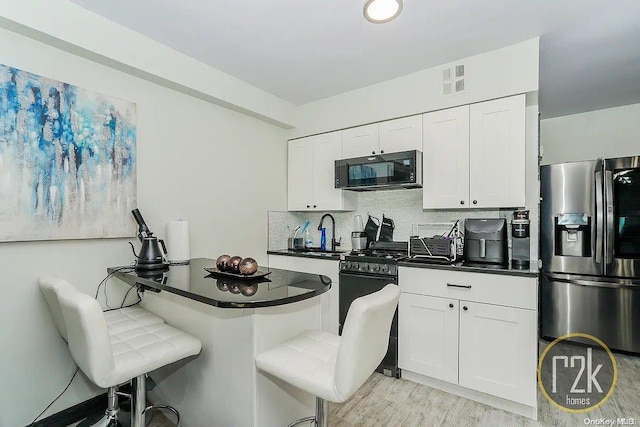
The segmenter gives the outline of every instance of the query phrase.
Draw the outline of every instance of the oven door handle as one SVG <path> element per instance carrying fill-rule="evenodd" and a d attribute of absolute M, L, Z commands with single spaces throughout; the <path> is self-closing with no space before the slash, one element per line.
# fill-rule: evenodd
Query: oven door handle
<path fill-rule="evenodd" d="M 379 280 L 389 279 L 389 283 L 397 284 L 397 276 L 379 276 L 367 274 L 361 274 L 349 272 L 339 272 L 339 281 L 342 282 L 343 278 L 359 278 Z"/>

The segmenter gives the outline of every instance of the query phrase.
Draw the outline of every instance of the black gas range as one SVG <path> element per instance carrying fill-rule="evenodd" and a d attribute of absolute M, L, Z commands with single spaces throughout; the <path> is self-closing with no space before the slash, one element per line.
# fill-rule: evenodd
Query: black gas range
<path fill-rule="evenodd" d="M 344 257 L 340 264 L 340 272 L 356 272 L 375 275 L 386 276 L 397 276 L 397 262 L 408 257 L 408 242 L 372 242 L 370 248 L 362 251 L 354 251 Z"/>
<path fill-rule="evenodd" d="M 381 289 L 389 283 L 397 283 L 398 270 L 397 265 L 398 261 L 408 256 L 408 242 L 373 242 L 369 249 L 358 252 L 353 252 L 347 255 L 340 261 L 339 286 L 339 332 L 341 333 L 350 305 L 356 298 L 373 293 Z M 397 378 L 401 377 L 398 365 L 398 315 L 396 310 L 390 331 L 388 351 L 379 367 L 375 371 Z"/>

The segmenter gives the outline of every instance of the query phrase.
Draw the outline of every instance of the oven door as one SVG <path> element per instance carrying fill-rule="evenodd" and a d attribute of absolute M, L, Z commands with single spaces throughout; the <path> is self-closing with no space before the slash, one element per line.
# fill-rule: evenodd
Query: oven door
<path fill-rule="evenodd" d="M 634 278 L 640 277 L 640 196 L 640 156 L 604 160 L 604 166 L 606 227 L 605 242 L 606 265 L 605 267 L 606 275 L 611 277 Z"/>
<path fill-rule="evenodd" d="M 339 277 L 339 332 L 341 336 L 345 320 L 350 306 L 353 301 L 358 298 L 378 291 L 385 287 L 389 283 L 397 284 L 397 277 L 384 277 L 351 272 L 340 272 Z M 391 326 L 389 341 L 389 348 L 382 362 L 376 371 L 386 375 L 400 378 L 400 372 L 398 368 L 398 315 L 397 308 Z"/>

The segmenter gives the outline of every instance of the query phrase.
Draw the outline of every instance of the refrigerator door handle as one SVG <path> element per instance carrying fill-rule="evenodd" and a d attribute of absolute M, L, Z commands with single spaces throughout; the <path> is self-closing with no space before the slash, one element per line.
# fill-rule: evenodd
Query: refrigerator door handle
<path fill-rule="evenodd" d="M 564 283 L 573 285 L 582 286 L 590 286 L 611 288 L 622 289 L 629 289 L 640 290 L 640 285 L 626 281 L 617 282 L 613 280 L 607 281 L 599 281 L 584 279 L 566 278 L 545 274 L 545 279 L 552 282 Z"/>
<path fill-rule="evenodd" d="M 614 217 L 613 194 L 613 174 L 611 170 L 605 170 L 605 192 L 604 196 L 605 202 L 606 228 L 605 226 L 605 243 L 604 248 L 606 257 L 605 262 L 608 265 L 613 262 L 613 257 L 614 235 L 615 231 L 614 226 Z M 606 273 L 606 267 L 605 269 L 605 275 Z"/>
<path fill-rule="evenodd" d="M 603 176 L 602 171 L 597 171 L 595 174 L 595 186 L 596 204 L 595 215 L 596 219 L 595 238 L 595 261 L 598 265 L 602 263 L 603 249 L 603 244 L 604 224 L 603 217 L 604 213 L 603 206 Z"/>

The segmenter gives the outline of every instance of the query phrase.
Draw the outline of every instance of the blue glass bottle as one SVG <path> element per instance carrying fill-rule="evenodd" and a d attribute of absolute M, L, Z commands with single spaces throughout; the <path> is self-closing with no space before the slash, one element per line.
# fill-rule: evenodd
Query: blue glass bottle
<path fill-rule="evenodd" d="M 320 248 L 322 251 L 326 250 L 326 228 L 323 227 L 321 230 Z"/>

